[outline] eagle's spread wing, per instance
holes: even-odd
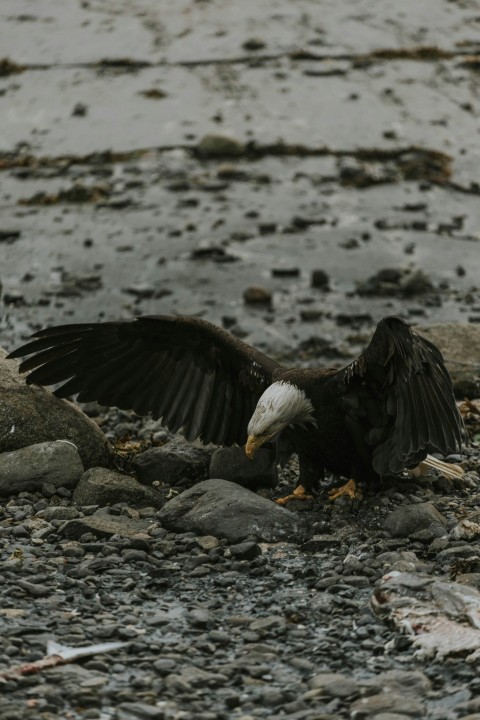
[[[63,383],[55,392],[58,397],[78,396],[79,401],[97,401],[104,405],[134,410],[139,415],[151,413],[154,418],[163,418],[163,423],[173,431],[183,428],[184,435],[190,440],[200,437],[204,443],[229,444],[245,443],[247,425],[260,396],[272,381],[272,372],[279,366],[274,361],[224,330],[202,319],[190,317],[146,316],[127,321],[66,325],[41,330],[33,335],[34,340],[12,352],[9,357],[31,356],[20,364],[20,372],[29,372],[26,382],[44,385]]]
[[[461,450],[463,424],[455,403],[451,379],[445,366],[441,352],[430,342],[416,333],[400,318],[388,317],[379,323],[370,343],[363,353],[352,363],[332,377],[332,382],[338,383],[345,412],[346,422],[358,450],[365,454],[365,444],[369,445],[374,470],[380,475],[397,474],[407,467],[413,467],[426,457],[427,453],[438,451],[445,454]]]

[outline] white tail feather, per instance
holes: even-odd
[[[427,457],[415,468],[410,471],[413,477],[417,477],[428,474],[429,469],[436,469],[440,474],[449,479],[455,480],[459,480],[463,478],[464,472],[461,466],[451,463],[447,463],[436,458],[428,454]]]

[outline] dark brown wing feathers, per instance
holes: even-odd
[[[135,410],[139,414],[151,413],[154,418],[162,418],[165,425],[175,432],[183,426],[186,437],[191,440],[199,437],[206,443],[226,444],[245,443],[248,421],[259,397],[272,381],[272,374],[279,365],[263,354],[207,321],[193,317],[148,316],[127,321],[59,326],[36,332],[32,341],[14,351],[9,357],[30,356],[21,363],[20,371],[29,373],[26,382],[44,385],[63,383],[55,392],[60,398],[77,394],[80,401],[97,401],[105,405]]]
[[[461,447],[463,427],[455,402],[451,380],[444,364],[443,358],[438,348],[415,332],[402,320],[391,317],[380,322],[368,347],[355,361],[337,374],[334,381],[343,385],[341,392],[348,426],[358,448],[365,441],[372,446],[372,465],[379,475],[397,474],[407,467],[413,467],[426,457],[427,453],[438,451],[445,454],[459,451]]]
[[[398,318],[386,318],[380,322],[368,347],[355,361],[341,371],[287,371],[266,356],[217,327],[199,318],[152,316],[129,321],[70,325],[51,328],[36,333],[32,341],[14,351],[10,357],[31,356],[22,362],[20,370],[28,373],[27,382],[48,385],[63,383],[55,392],[60,398],[78,394],[79,401],[92,400],[160,418],[173,432],[181,428],[189,441],[199,437],[206,443],[226,444],[243,443],[246,438],[246,427],[261,394],[272,381],[279,378],[295,383],[301,375],[305,388],[320,377],[338,394],[340,411],[344,413],[346,427],[360,456],[366,461],[371,460],[374,470],[381,475],[394,474],[417,464],[430,452],[450,453],[461,449],[462,421],[456,408],[451,381],[439,350]]]

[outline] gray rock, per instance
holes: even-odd
[[[51,592],[51,588],[43,584],[39,583],[34,583],[24,580],[17,580],[16,587],[21,589],[33,597],[37,598],[49,596]]]
[[[212,614],[208,610],[204,608],[196,608],[187,613],[186,618],[189,624],[194,627],[205,627],[209,625],[213,624],[214,618]]]
[[[411,572],[415,570],[420,561],[415,553],[411,551],[387,551],[377,555],[376,560],[380,563],[383,570],[396,570],[402,572]]]
[[[435,289],[431,280],[422,269],[418,269],[409,274],[408,273],[401,283],[401,289],[404,295],[409,296],[425,294],[431,292]]]
[[[340,540],[337,536],[330,534],[322,534],[314,535],[305,542],[302,546],[302,551],[307,552],[315,552],[323,550],[326,548],[340,546]]]
[[[243,294],[245,304],[270,306],[272,301],[272,293],[270,289],[262,287],[256,286],[251,286],[246,288]]]
[[[209,550],[215,548],[219,546],[219,540],[215,536],[205,536],[197,537],[196,540],[197,544],[204,550]]]
[[[274,503],[234,483],[218,479],[211,479],[200,483],[165,504],[158,514],[163,525],[169,529],[179,532],[192,531],[201,535],[208,534],[223,537],[233,543],[248,539],[263,540],[269,542],[290,540],[297,542],[304,538],[304,529],[295,514],[278,506]]]
[[[260,555],[262,551],[259,545],[252,541],[248,541],[234,545],[231,545],[228,549],[228,555],[237,559],[251,560]]]
[[[416,718],[423,717],[424,713],[424,707],[422,703],[415,698],[409,697],[393,692],[382,692],[377,694],[360,698],[353,703],[350,708],[350,715],[353,720],[359,720],[363,718],[377,717],[382,712],[398,712],[402,715]]]
[[[356,682],[352,679],[340,673],[320,673],[313,676],[308,683],[311,690],[320,691],[322,695],[326,695],[330,697],[341,698],[349,697],[358,693],[358,687]]]
[[[431,292],[435,289],[429,277],[420,269],[415,270],[399,268],[383,268],[375,274],[364,281],[357,284],[357,293],[361,296],[400,296],[409,297],[417,295],[423,295]]]
[[[382,712],[374,716],[375,720],[407,720],[410,716],[402,713],[392,712]]]
[[[5,351],[0,347],[0,453],[14,450],[42,442],[64,439],[73,443],[77,448],[85,468],[108,465],[108,457],[105,437],[97,425],[87,417],[72,403],[56,398],[50,391],[40,387],[26,385],[23,379],[18,373],[18,363],[13,360],[7,360]]]
[[[57,487],[74,487],[84,471],[83,464],[75,446],[70,442],[60,440],[55,442],[43,442],[10,452],[4,452],[0,454],[0,494],[18,493],[22,491],[38,491],[46,481]]]
[[[417,532],[424,529],[432,528],[439,531],[443,529],[445,535],[447,522],[446,518],[430,503],[418,503],[397,508],[386,517],[384,525],[386,530],[394,537],[407,537],[413,533]]]
[[[197,146],[197,153],[203,157],[237,157],[243,154],[245,150],[244,144],[234,137],[224,134],[211,133],[204,136],[199,142]]]
[[[49,521],[56,520],[68,520],[80,517],[80,512],[77,508],[69,506],[57,506],[53,505],[45,508],[37,513],[36,517]]]
[[[153,488],[143,485],[135,478],[112,471],[105,468],[92,468],[83,474],[73,494],[74,501],[79,505],[98,505],[102,506],[114,504],[120,502],[125,502],[132,506],[144,507],[148,506],[159,507],[163,506],[163,499],[160,493]]]
[[[470,586],[480,590],[480,573],[476,572],[477,573],[462,573],[456,576],[456,582]]]
[[[311,276],[311,287],[318,288],[324,290],[329,290],[330,280],[329,275],[322,269],[313,269]]]
[[[434,523],[427,528],[414,532],[410,533],[409,538],[414,541],[419,541],[423,543],[431,543],[434,539],[438,539],[444,537],[446,529],[443,525]]]
[[[65,523],[59,528],[58,532],[68,539],[77,540],[85,533],[91,533],[97,537],[109,537],[113,535],[118,535],[121,537],[130,538],[138,534],[147,532],[152,526],[151,521],[142,519],[134,519],[124,516],[115,516],[111,515],[104,509],[103,509],[90,516],[70,520]]]
[[[70,558],[81,558],[85,555],[85,551],[81,544],[75,541],[69,541],[62,543],[62,551],[64,556]]]
[[[189,485],[207,478],[211,451],[191,444],[181,439],[177,439],[164,446],[151,448],[137,455],[133,462],[133,467],[140,481],[147,484],[158,482],[174,486],[187,479]]]
[[[390,670],[380,674],[363,682],[362,686],[369,688],[370,692],[375,689],[378,692],[394,692],[399,694],[414,695],[421,697],[431,690],[431,682],[427,676],[419,670],[409,670],[405,671],[399,670]]]
[[[159,707],[141,702],[126,702],[119,705],[116,715],[118,720],[164,720],[165,716],[164,709]]]
[[[437,563],[441,563],[446,561],[450,562],[459,558],[478,557],[478,546],[472,543],[472,544],[455,545],[451,547],[448,547],[438,553],[436,557]]]
[[[251,37],[244,41],[242,45],[242,49],[249,51],[257,51],[266,47],[266,42],[262,38],[256,37]]]
[[[232,481],[250,489],[254,489],[260,486],[274,487],[277,482],[277,472],[273,450],[262,448],[258,450],[252,460],[247,457],[243,448],[239,447],[218,448],[213,454],[211,458],[209,473],[209,478],[218,478]]]
[[[282,628],[286,626],[286,621],[284,617],[279,615],[268,615],[251,621],[249,626],[251,631],[258,631],[261,633],[266,633],[276,628]]]
[[[480,720],[480,698],[476,697],[469,700],[469,701],[462,703],[455,708],[458,711],[460,711],[460,717],[464,720]],[[464,715],[464,713],[468,713],[468,715]]]

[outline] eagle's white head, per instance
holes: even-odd
[[[259,399],[255,410],[250,420],[247,428],[248,436],[245,452],[249,458],[253,458],[256,451],[263,443],[275,437],[288,426],[304,426],[309,423],[316,425],[313,406],[304,391],[295,385],[284,381],[278,381],[269,386]]]

